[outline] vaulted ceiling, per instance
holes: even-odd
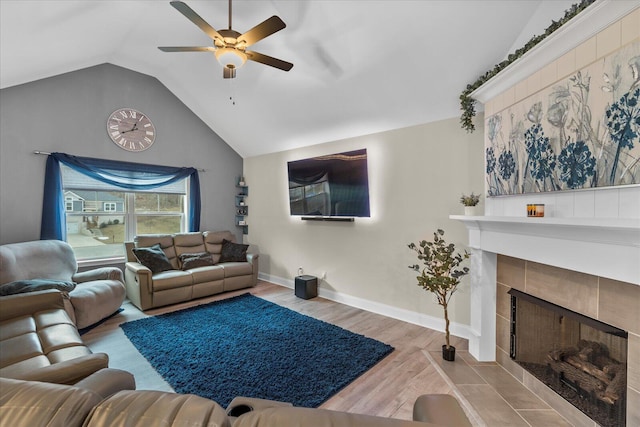
[[[458,95],[469,83],[564,14],[573,1],[561,0],[385,0],[237,0],[233,2],[233,29],[242,33],[274,14],[280,16],[288,27],[256,44],[250,49],[294,63],[290,73],[250,61],[238,70],[236,79],[222,79],[222,69],[212,53],[162,53],[157,46],[211,45],[211,39],[165,1],[98,1],[0,0],[0,89],[108,62],[156,77],[243,157],[248,157],[455,117],[459,114]],[[228,28],[228,1],[184,1],[216,30]]]

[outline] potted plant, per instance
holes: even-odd
[[[448,315],[448,305],[460,282],[461,278],[469,273],[469,267],[460,267],[461,263],[471,255],[465,250],[463,254],[455,253],[455,245],[444,240],[444,232],[441,228],[434,232],[433,241],[421,240],[418,245],[411,243],[407,246],[418,254],[418,258],[425,266],[421,268],[418,264],[408,266],[413,270],[421,273],[417,277],[418,285],[425,290],[435,294],[438,304],[443,306],[445,322],[445,340],[446,344],[442,346],[443,358],[449,361],[455,360],[455,347],[450,345],[450,333],[449,329],[450,323]]]
[[[479,203],[480,199],[480,195],[475,195],[473,192],[469,195],[462,195],[460,199],[461,204],[465,207],[465,215],[473,216],[475,213],[475,206]]]

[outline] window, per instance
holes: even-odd
[[[93,260],[125,256],[123,242],[132,241],[137,234],[176,233],[187,231],[187,178],[149,191],[124,191],[117,187],[90,178],[62,164],[61,169],[63,181],[63,190],[67,195],[70,190],[83,203],[74,205],[70,197],[65,196],[67,241],[73,247],[77,260]],[[70,201],[71,209],[67,208]]]
[[[70,212],[68,211],[73,211],[74,208],[73,199],[72,197],[65,197],[65,211]]]

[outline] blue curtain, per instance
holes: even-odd
[[[41,229],[41,239],[49,239],[66,240],[66,228],[64,198],[60,168],[60,162],[73,169],[96,180],[121,188],[129,190],[148,190],[160,187],[190,177],[189,200],[189,231],[199,231],[200,225],[200,212],[201,208],[199,179],[197,169],[193,168],[160,166],[100,159],[74,156],[62,153],[51,153],[48,157],[46,166]]]

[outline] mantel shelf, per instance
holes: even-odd
[[[640,219],[563,218],[555,217],[534,218],[524,217],[478,216],[450,215],[450,219],[462,221],[469,231],[469,248],[481,250],[551,265],[636,284],[640,283]]]
[[[547,217],[518,217],[496,216],[478,216],[450,215],[450,219],[458,220],[466,223],[471,222],[490,224],[497,224],[514,225],[519,224],[527,226],[554,227],[583,228],[636,231],[640,233],[640,220],[636,219],[622,219],[614,218],[610,219],[594,218],[569,218]]]

